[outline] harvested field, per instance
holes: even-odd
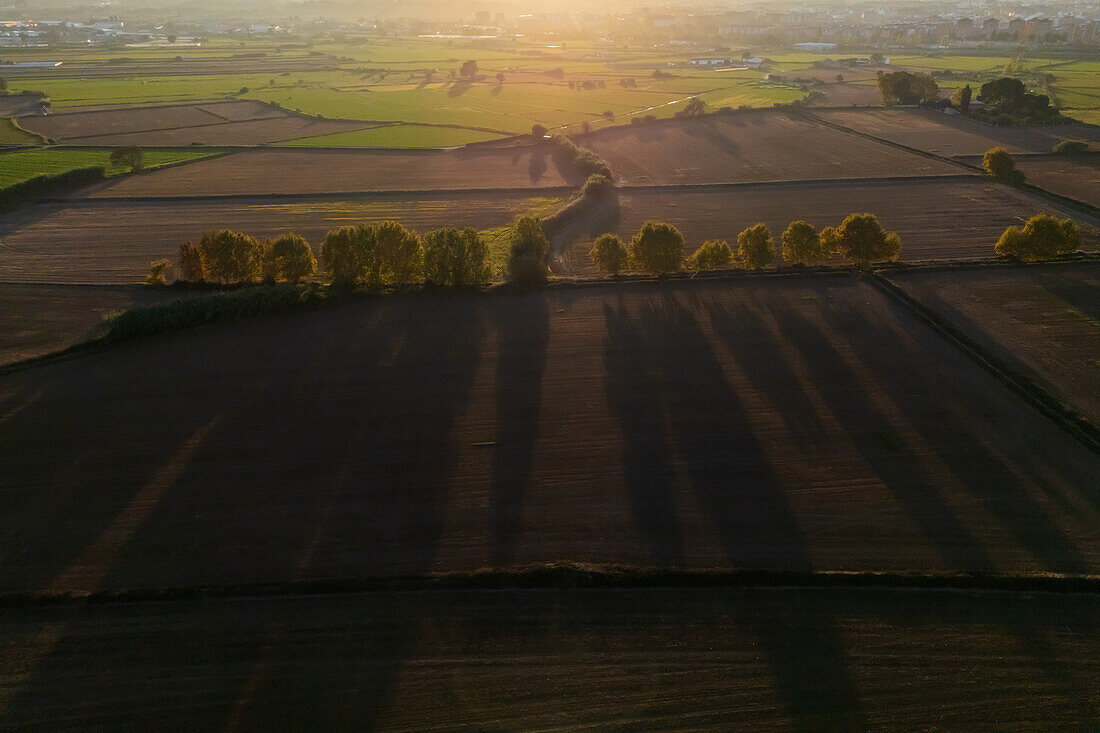
[[[34,115],[21,118],[19,122],[24,128],[58,140],[181,128],[250,120],[268,120],[292,116],[268,105],[252,101],[235,101],[218,103],[166,105],[85,111],[52,111],[47,115]]]
[[[305,136],[323,135],[361,129],[368,126],[361,122],[341,120],[321,120],[299,116],[288,116],[280,118],[233,123],[222,123],[193,127],[71,139],[70,144],[117,146],[133,145],[140,146],[208,145],[213,146],[244,146],[283,141]]]
[[[580,138],[581,144],[603,158],[624,185],[680,183],[709,183],[931,175],[965,173],[963,169],[868,140],[778,112],[755,112],[743,114],[722,115],[643,126],[619,127]]]
[[[369,730],[475,729],[498,730],[573,729],[716,730],[1011,730],[1088,729],[1100,722],[1095,683],[1100,676],[1100,611],[1095,597],[779,589],[713,590],[656,589],[620,591],[538,591],[410,593],[106,605],[1,610],[0,625],[7,657],[21,661],[3,677],[6,729],[16,731],[48,728],[111,729],[259,730],[331,728]]]
[[[49,354],[87,340],[98,334],[103,317],[116,310],[141,305],[148,305],[186,296],[179,291],[167,291],[138,287],[100,287],[0,284],[0,365]]]
[[[5,117],[11,117],[39,112],[42,106],[40,98],[30,95],[12,94],[10,95],[0,95],[0,116]]]
[[[1028,182],[1049,191],[1100,207],[1100,158],[1068,158],[1060,156],[1040,159],[1023,158],[1017,161],[1017,167],[1025,173]]]
[[[738,232],[758,222],[766,222],[776,240],[792,220],[805,219],[818,228],[839,224],[848,213],[869,211],[876,214],[885,227],[902,235],[902,260],[955,259],[992,256],[995,243],[1007,226],[1019,224],[1036,213],[1053,210],[1050,203],[1013,189],[976,178],[953,180],[854,183],[794,184],[703,189],[620,190],[617,202],[554,235],[555,249],[566,254],[565,270],[577,274],[594,274],[588,252],[595,237],[609,230],[629,240],[647,220],[667,221],[678,227],[685,236],[687,253],[692,251],[708,239],[724,239],[735,244]],[[1071,213],[1081,226],[1085,249],[1095,249],[1100,242],[1100,231],[1084,215]]]
[[[421,231],[449,224],[483,229],[511,224],[517,216],[547,205],[547,199],[520,195],[455,193],[431,197],[393,197],[381,195],[356,199],[300,199],[273,201],[264,198],[159,202],[91,202],[81,205],[41,204],[24,208],[0,221],[0,280],[11,282],[121,284],[141,283],[152,261],[166,257],[174,260],[180,243],[197,238],[202,231],[221,228],[238,229],[257,237],[271,237],[287,231],[299,232],[317,248],[327,231],[344,226],[395,218]]]
[[[560,187],[580,184],[583,180],[570,164],[559,163],[548,148],[527,147],[508,150],[375,151],[365,150],[329,150],[282,148],[247,151],[209,161],[200,166],[188,166],[107,184],[90,190],[90,197],[153,197],[333,193],[380,191],[434,191],[501,188]]]
[[[969,337],[1034,380],[1096,424],[1100,424],[1100,263],[1081,263],[1007,269],[891,273],[890,278],[911,295],[934,310]]]
[[[1100,128],[1078,125],[1025,128],[1000,128],[930,110],[912,109],[870,109],[866,110],[814,110],[812,114],[820,119],[880,138],[925,151],[947,156],[981,155],[991,148],[1001,146],[1012,152],[1049,153],[1057,142],[1064,139],[1088,139],[1100,144]]]
[[[182,588],[515,566],[562,560],[647,566],[1005,573],[1099,573],[1100,459],[868,282],[847,274],[827,277],[765,278],[553,289],[524,294],[387,297],[155,338],[4,376],[0,388],[0,589],[9,591]]]

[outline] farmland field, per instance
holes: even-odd
[[[570,163],[562,163],[549,146],[525,146],[512,149],[480,149],[445,151],[389,151],[317,150],[290,148],[275,148],[242,152],[199,163],[108,183],[90,190],[87,194],[90,198],[215,196],[236,195],[292,194],[346,192],[534,188],[550,188],[579,185],[583,179]]]
[[[368,123],[343,120],[323,120],[291,114],[257,102],[243,101],[222,102],[129,108],[64,111],[46,116],[36,115],[20,118],[20,123],[26,128],[64,144],[116,146],[131,145],[143,146],[216,145],[250,145],[299,137],[324,134],[366,127]]]
[[[99,335],[104,317],[113,311],[136,306],[145,306],[181,297],[180,291],[163,291],[139,287],[101,287],[0,284],[0,365],[49,354]],[[0,256],[0,281],[4,278],[4,260]]]
[[[0,154],[0,188],[41,175],[61,173],[68,170],[86,167],[105,167],[108,173],[122,173],[125,169],[115,168],[110,164],[111,149],[107,148],[53,148],[26,150]],[[157,149],[144,151],[145,168],[151,168],[206,157],[218,151],[208,149]]]
[[[654,125],[622,127],[595,133],[581,138],[580,143],[604,159],[625,185],[677,183],[703,183],[950,174],[967,172],[947,163],[919,156],[778,112],[763,111],[746,114],[733,114]]]
[[[877,109],[873,110],[814,110],[812,114],[826,121],[841,125],[867,134],[929,152],[946,156],[981,155],[990,148],[1000,146],[1012,152],[1049,153],[1057,142],[1064,139],[1088,139],[1100,144],[1100,129],[1075,125],[1027,128],[999,128],[933,111],[910,109]]]
[[[620,190],[617,202],[560,233],[554,245],[567,254],[566,270],[579,274],[594,273],[587,253],[595,236],[610,230],[628,239],[648,220],[667,221],[682,230],[686,240],[685,251],[690,252],[708,239],[724,239],[735,244],[738,232],[760,221],[767,224],[776,240],[790,222],[803,218],[817,228],[838,225],[848,213],[869,212],[877,215],[885,228],[900,233],[902,242],[901,260],[954,259],[994,256],[994,245],[1007,226],[1016,225],[1037,213],[1053,210],[1051,203],[977,177],[926,181],[849,182],[679,189]],[[1085,249],[1095,249],[1100,243],[1100,231],[1090,217],[1081,214],[1058,212],[1062,216],[1073,216],[1080,224]]]
[[[1012,364],[1096,424],[1100,419],[1100,264],[1073,264],[995,270],[892,273],[890,278],[918,300],[928,306],[984,348]]]
[[[869,283],[848,274],[836,276],[562,288],[519,295],[433,295],[366,299],[342,306],[164,336],[7,375],[0,386],[0,474],[6,478],[0,521],[0,587],[10,591],[162,588],[519,566],[561,560],[642,566],[1003,573],[1100,572],[1100,548],[1095,541],[1100,459]],[[103,398],[78,412],[69,408],[93,392]]]
[[[0,282],[131,284],[141,282],[152,261],[164,258],[175,259],[180,244],[197,238],[203,231],[222,228],[238,229],[257,237],[273,237],[290,230],[302,234],[317,248],[328,230],[394,218],[420,231],[448,225],[485,229],[510,225],[520,214],[551,210],[563,201],[559,197],[501,193],[485,194],[457,192],[430,196],[364,196],[351,199],[331,198],[272,200],[263,197],[142,202],[107,201],[68,205],[48,204],[26,207],[0,222]]]
[[[181,728],[196,730],[303,728],[532,730],[555,726],[568,729],[722,730],[936,730],[1087,728],[1097,718],[1096,681],[1100,675],[1100,609],[1094,596],[1026,595],[779,589],[401,593],[123,604],[0,610],[0,631],[8,658],[19,656],[21,664],[5,667],[6,729],[19,731],[68,726],[75,728]]]
[[[501,134],[470,129],[434,126],[394,124],[291,140],[281,143],[286,146],[307,147],[377,147],[386,148],[447,147],[458,146],[500,138]]]
[[[1025,173],[1027,182],[1052,192],[1100,207],[1100,157],[1072,158],[1058,157],[1039,159],[1022,159],[1017,162],[1017,167]]]

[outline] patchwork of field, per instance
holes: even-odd
[[[1066,139],[1086,139],[1100,145],[1100,128],[1078,125],[1025,128],[1000,128],[930,110],[908,109],[876,109],[872,110],[815,110],[811,113],[820,119],[880,138],[921,150],[946,156],[979,155],[994,147],[1004,147],[1010,152],[1049,153],[1057,142]]]
[[[1100,157],[1091,157],[1085,158],[1075,158],[1055,157],[1039,159],[1024,158],[1017,161],[1017,167],[1025,173],[1027,182],[1049,191],[1100,207]]]
[[[117,146],[130,145],[142,146],[205,145],[251,145],[300,137],[321,135],[361,128],[368,123],[345,120],[324,120],[292,114],[255,101],[224,101],[201,104],[170,105],[116,109],[77,110],[22,117],[18,121],[23,127],[64,144]]]
[[[848,275],[606,286],[493,296],[449,294],[369,299],[325,309],[174,334],[6,375],[0,386],[0,501],[0,588],[11,591],[122,589],[211,586],[514,566],[563,560],[640,566],[1003,573],[1097,573],[1100,458],[1023,401],[873,285]]]
[[[443,226],[472,227],[479,230],[510,225],[518,216],[558,206],[562,199],[503,193],[483,194],[458,192],[432,196],[375,196],[355,198],[321,198],[274,201],[262,197],[151,202],[108,202],[67,205],[42,204],[22,209],[0,221],[0,281],[15,282],[83,284],[135,284],[142,280],[151,262],[163,258],[175,259],[180,244],[197,238],[203,231],[224,228],[236,229],[264,239],[292,230],[305,236],[316,249],[328,231],[345,226],[395,219],[422,231]]]
[[[672,223],[685,235],[685,250],[688,254],[709,239],[724,239],[735,245],[738,232],[761,221],[768,225],[775,240],[793,220],[804,219],[819,229],[838,225],[848,213],[870,212],[876,214],[886,229],[899,232],[902,242],[901,260],[956,259],[994,256],[994,245],[1007,226],[1019,225],[1038,212],[1053,211],[1051,203],[977,177],[926,181],[848,182],[687,189],[621,190],[616,201],[554,234],[555,250],[565,253],[564,270],[578,274],[595,274],[587,253],[596,235],[614,231],[628,241],[648,219]],[[1082,230],[1083,248],[1093,251],[1100,243],[1100,232],[1095,221],[1083,214],[1054,211],[1060,216],[1073,216]]]
[[[617,128],[581,137],[580,143],[604,159],[624,185],[682,183],[748,182],[788,180],[963,174],[966,170],[943,162],[919,156],[779,112],[760,112],[745,114],[720,115],[672,123]]]
[[[1100,676],[1100,609],[1094,596],[1073,596],[776,589],[716,590],[656,589],[639,591],[527,591],[407,593],[52,607],[0,611],[0,629],[8,655],[22,663],[3,667],[6,729],[18,731],[63,727],[87,729],[182,728],[193,730],[314,728],[532,730],[546,727],[665,730],[934,730],[1089,728],[1098,718],[1096,681]]]
[[[89,190],[89,198],[143,197],[236,196],[283,194],[345,193],[349,192],[532,188],[549,188],[579,185],[583,180],[571,163],[562,161],[549,146],[527,146],[513,149],[481,149],[434,151],[391,151],[321,150],[278,148],[246,151],[187,166],[111,182]]]
[[[1100,264],[1080,264],[990,270],[892,273],[890,278],[916,299],[928,306],[973,340],[1033,379],[1095,424],[1100,422]]]
[[[102,287],[0,284],[0,365],[53,353],[99,335],[104,317],[114,311],[132,307],[150,305],[186,296],[185,292],[160,290],[138,287]],[[4,270],[0,268],[0,278],[4,277]]]

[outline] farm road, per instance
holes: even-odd
[[[0,591],[18,592],[209,586],[517,566],[556,560],[662,566],[1027,574],[1039,572],[1098,573],[1099,456],[1089,452],[873,287],[847,275],[792,280],[688,282],[554,290],[523,295],[390,298],[156,338],[7,375],[0,380]]]

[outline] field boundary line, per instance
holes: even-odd
[[[1026,376],[1003,359],[989,352],[951,323],[943,316],[908,293],[885,275],[879,272],[871,272],[871,279],[882,291],[902,304],[933,329],[1001,383],[1020,396],[1094,453],[1100,454],[1100,430],[1085,417],[1058,399],[1036,381]]]
[[[380,575],[355,578],[327,578],[323,579],[91,591],[36,591],[0,593],[0,607],[77,604],[94,605],[182,601],[198,599],[259,598],[361,594],[384,592],[641,589],[706,588],[725,589],[874,589],[894,591],[1033,593],[1088,595],[1100,595],[1100,576],[1061,574],[1027,575],[858,571],[827,571],[735,568],[669,569],[567,562],[555,562],[508,569],[494,568],[413,575]]]

